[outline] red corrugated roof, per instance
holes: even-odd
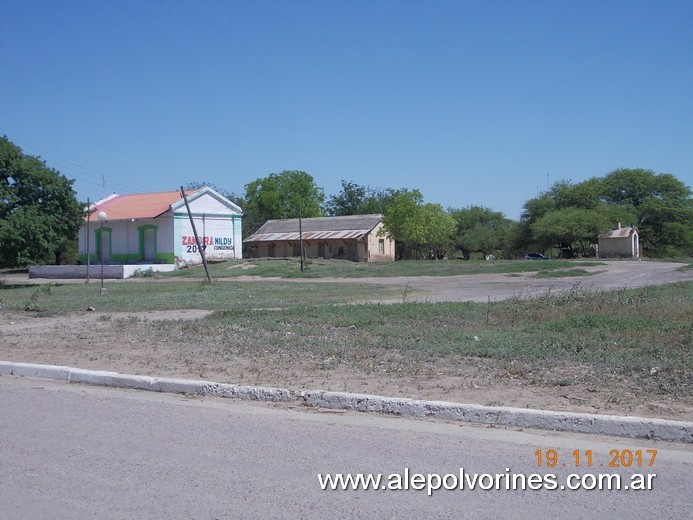
[[[602,233],[597,236],[600,238],[623,238],[628,237],[637,232],[638,232],[637,228],[633,227],[619,227],[619,228],[612,230],[608,232]]]
[[[180,191],[163,192],[142,194],[122,195],[117,196],[100,201],[93,205],[89,220],[93,222],[98,222],[98,212],[103,211],[107,212],[107,220],[116,220],[135,219],[154,218],[169,210],[171,205],[179,201],[182,197]],[[196,190],[186,190],[186,195],[192,194]]]

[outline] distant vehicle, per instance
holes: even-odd
[[[549,260],[549,258],[539,253],[528,253],[522,258],[525,260]]]

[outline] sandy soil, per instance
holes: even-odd
[[[528,368],[521,364],[484,359],[433,359],[421,364],[420,370],[415,371],[393,359],[393,352],[384,352],[370,362],[369,369],[312,358],[309,353],[284,356],[271,353],[243,354],[242,344],[231,354],[222,354],[212,334],[197,342],[190,342],[187,336],[175,337],[160,320],[199,320],[209,312],[191,309],[180,311],[117,313],[86,312],[58,317],[38,317],[30,313],[0,311],[0,360],[51,364],[165,377],[200,378],[221,382],[286,387],[294,390],[320,389],[448,401],[556,410],[693,420],[693,400],[670,400],[662,396],[642,396],[629,382],[614,375],[614,381],[605,388],[597,377],[591,377],[589,367],[567,366],[561,369],[570,377],[579,372],[582,383],[565,386],[536,386],[530,382],[543,374],[528,374]],[[582,287],[616,289],[693,279],[691,271],[677,271],[678,264],[645,262],[615,262],[598,268],[599,274],[581,278],[537,279],[530,276],[476,275],[472,276],[362,279],[341,280],[347,282],[377,283],[411,288],[413,297],[421,301],[495,300],[523,294],[568,289],[579,281]],[[551,378],[561,378],[554,367]],[[313,283],[327,280],[308,280]]]

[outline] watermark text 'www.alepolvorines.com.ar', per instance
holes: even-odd
[[[383,474],[345,473],[318,474],[319,485],[322,490],[347,491],[359,490],[414,491],[426,491],[429,496],[438,491],[471,491],[475,490],[490,491],[540,490],[583,490],[642,491],[653,490],[656,473],[635,473],[625,476],[615,473],[587,473],[583,474],[571,473],[564,477],[551,473],[540,474],[536,473],[527,474],[511,472],[507,467],[503,473],[466,473],[462,467],[458,473],[415,473],[405,467],[402,473]]]

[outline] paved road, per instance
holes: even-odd
[[[685,518],[692,509],[693,446],[662,443],[651,443],[601,437],[515,431],[357,414],[321,413],[220,400],[107,389],[0,376],[0,519],[158,518],[194,519],[317,518],[497,518],[510,519]],[[575,469],[570,457],[573,450],[592,450],[595,464],[609,461],[609,450],[658,449],[654,467],[621,469],[625,477],[635,472],[656,473],[653,491],[499,491],[439,490],[430,497],[423,491],[320,491],[317,474],[330,472],[403,473],[407,467],[413,473],[492,473],[548,473],[555,470],[537,467],[535,450],[557,449],[568,466],[554,471],[561,479],[569,473],[586,473],[586,468]]]

